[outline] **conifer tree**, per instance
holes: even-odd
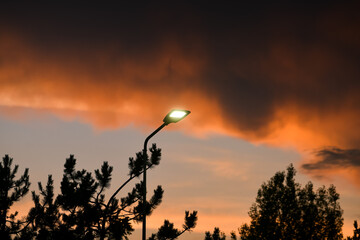
[[[168,221],[170,220],[164,220],[164,224],[159,228],[157,233],[152,235],[149,239],[150,240],[169,240],[176,239],[185,232],[190,231],[194,228],[195,228],[197,221],[197,211],[193,211],[191,214],[188,210],[185,213],[185,221],[183,225],[183,229],[181,230],[174,228],[174,224],[170,222]]]
[[[76,160],[73,154],[67,159],[64,165],[63,177],[61,183],[61,193],[55,198],[52,175],[49,175],[47,183],[45,187],[40,183],[38,184],[39,194],[32,192],[34,206],[29,212],[27,219],[27,225],[18,235],[15,239],[68,239],[66,240],[79,239],[87,240],[96,239],[128,239],[128,237],[134,230],[131,223],[142,221],[142,216],[145,207],[146,214],[150,215],[162,201],[163,191],[160,185],[154,191],[153,195],[144,205],[142,201],[142,195],[144,186],[142,182],[136,183],[132,190],[120,199],[115,196],[133,179],[138,177],[142,174],[144,161],[146,160],[147,169],[152,168],[160,163],[161,151],[154,143],[150,149],[151,155],[144,157],[141,152],[137,153],[135,158],[129,158],[129,175],[127,179],[113,194],[109,199],[105,197],[105,190],[109,188],[112,177],[113,167],[109,166],[108,162],[103,162],[101,168],[94,171],[94,175],[86,170],[76,170]],[[175,229],[172,223],[166,220],[154,239],[175,239],[175,235],[180,236],[184,231],[189,231],[195,227],[197,218],[197,212],[190,213],[186,211],[185,218],[185,223],[182,231]],[[176,234],[170,235],[171,232]]]
[[[29,190],[30,183],[29,180],[28,169],[26,168],[20,178],[16,180],[16,175],[18,171],[18,165],[15,165],[13,169],[12,166],[13,158],[10,158],[9,155],[5,155],[0,163],[0,239],[4,240],[11,239],[9,235],[18,233],[21,229],[22,222],[18,220],[15,220],[17,213],[12,214],[8,215],[10,207],[16,202],[26,195]]]
[[[215,227],[213,232],[212,235],[209,231],[205,232],[205,240],[225,240],[226,238],[226,237],[225,233],[221,232],[219,228]]]

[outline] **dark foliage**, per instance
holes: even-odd
[[[197,211],[193,211],[191,214],[188,210],[185,213],[185,218],[182,231],[174,228],[174,224],[165,219],[163,226],[159,228],[157,233],[152,235],[149,239],[150,240],[163,240],[176,239],[182,234],[187,231],[191,231],[196,226],[197,220]]]
[[[303,188],[295,181],[294,177],[296,173],[295,168],[291,165],[287,168],[287,173],[283,172],[278,172],[268,182],[263,184],[259,190],[256,201],[251,208],[249,214],[251,221],[250,225],[244,224],[239,230],[241,238],[245,240],[260,239],[342,239],[342,229],[343,224],[342,211],[339,204],[339,195],[336,191],[335,187],[331,185],[328,189],[324,187],[319,188],[315,193],[311,181]]]
[[[138,182],[128,194],[117,200],[116,195],[132,180],[142,175],[144,159],[148,169],[160,164],[161,150],[154,145],[150,148],[151,156],[145,158],[141,152],[137,153],[135,159],[129,158],[129,177],[106,202],[104,191],[110,186],[113,168],[105,161],[100,168],[94,171],[94,175],[86,170],[76,170],[76,160],[73,155],[66,159],[61,184],[61,192],[58,196],[54,196],[54,188],[52,176],[48,175],[48,180],[45,187],[38,182],[39,194],[32,192],[34,206],[23,221],[15,221],[16,214],[7,216],[8,210],[13,203],[18,200],[28,192],[30,183],[27,168],[19,180],[14,180],[18,165],[11,169],[12,159],[6,155],[0,165],[1,220],[0,239],[43,239],[65,239],[69,240],[76,239],[90,240],[95,239],[127,239],[134,230],[132,226],[132,222],[141,222],[144,209],[147,215],[151,214],[162,201],[163,189],[158,186],[149,200],[144,204],[141,199],[144,188],[143,182]],[[164,224],[159,230],[154,239],[174,239],[186,231],[190,231],[195,227],[197,219],[197,212],[190,213],[186,211],[184,229],[180,231],[174,228],[172,223],[166,220]]]
[[[355,219],[354,224],[354,229],[353,236],[351,237],[347,237],[347,240],[360,240],[360,228],[358,227],[358,223]]]
[[[215,227],[213,232],[212,235],[209,231],[205,232],[205,240],[225,240],[226,238],[226,237],[225,233],[221,232],[219,228]]]
[[[13,214],[8,215],[10,207],[16,202],[26,195],[29,189],[30,184],[29,180],[28,169],[26,169],[21,177],[17,180],[15,179],[18,169],[18,165],[15,165],[12,169],[12,161],[14,160],[7,155],[5,155],[0,163],[0,239],[5,240],[10,238],[11,234],[17,234],[21,229],[22,222],[15,219],[17,212]]]
[[[121,199],[115,197],[123,188],[127,184],[133,179],[141,174],[141,168],[144,159],[141,153],[137,153],[135,161],[130,157],[129,164],[129,177],[106,202],[104,193],[105,189],[109,188],[113,169],[107,162],[103,163],[100,169],[95,170],[94,175],[86,170],[76,170],[76,160],[73,155],[66,159],[61,186],[61,192],[55,199],[54,195],[52,175],[49,176],[45,189],[40,182],[39,185],[40,196],[32,191],[34,206],[30,211],[27,220],[32,223],[21,233],[20,238],[31,237],[38,239],[93,239],[97,238],[102,239],[108,238],[115,239],[125,239],[133,232],[132,221],[141,221],[140,217],[144,208],[141,198],[143,190],[143,186],[142,182],[135,184],[131,192]],[[146,204],[146,214],[150,215],[155,208],[162,202],[163,191],[160,185],[154,190],[154,194]],[[147,160],[147,165],[149,169],[160,162],[161,151],[154,144],[151,149],[151,161]]]

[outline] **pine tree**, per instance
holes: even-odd
[[[215,227],[213,232],[212,235],[209,231],[205,232],[205,240],[225,240],[226,238],[226,237],[225,233],[221,232],[219,228]]]
[[[195,228],[197,221],[197,211],[193,211],[191,214],[188,210],[185,213],[185,222],[183,225],[183,229],[179,230],[175,228],[173,223],[169,222],[169,220],[165,220],[163,225],[159,228],[157,233],[152,235],[149,239],[150,240],[169,240],[176,239],[185,232],[190,231],[194,228]]]
[[[155,189],[153,195],[144,205],[142,201],[142,196],[144,187],[142,182],[137,183],[133,188],[126,196],[119,199],[115,196],[132,180],[142,175],[144,159],[146,160],[147,169],[152,168],[160,163],[161,151],[155,144],[150,148],[151,156],[144,158],[141,152],[137,153],[135,158],[129,158],[129,174],[128,178],[114,193],[110,198],[106,199],[104,191],[109,188],[112,177],[113,167],[106,162],[102,164],[101,168],[94,171],[94,175],[84,169],[80,170],[76,170],[76,158],[72,155],[66,159],[61,186],[61,193],[55,198],[52,175],[49,175],[47,183],[45,187],[39,182],[38,187],[41,194],[32,193],[34,206],[29,212],[27,219],[28,223],[26,227],[15,239],[65,239],[69,240],[76,239],[84,240],[93,239],[126,239],[133,231],[132,223],[142,221],[142,216],[145,207],[146,214],[150,215],[162,201],[163,191],[160,185]],[[166,220],[155,239],[175,239],[175,235],[181,235],[184,231],[189,231],[195,227],[197,218],[197,212],[190,213],[186,211],[184,229],[180,231],[174,228],[170,222]],[[170,236],[171,231],[176,234]]]
[[[22,221],[15,220],[17,213],[8,215],[10,207],[16,202],[26,195],[29,190],[30,183],[29,180],[28,169],[26,168],[22,176],[18,180],[14,180],[18,171],[18,164],[13,169],[12,166],[13,158],[11,158],[7,155],[5,155],[0,163],[0,239],[4,240],[11,239],[9,235],[17,233],[21,230]]]
[[[28,220],[32,224],[22,233],[22,237],[35,237],[38,239],[88,239],[103,238],[122,239],[127,237],[133,230],[131,222],[136,221],[140,221],[143,207],[141,199],[143,188],[142,182],[135,184],[134,188],[124,197],[119,200],[116,196],[131,180],[140,176],[144,157],[138,152],[136,159],[129,158],[129,177],[125,183],[119,187],[115,193],[106,202],[104,191],[109,188],[112,175],[113,167],[109,166],[108,162],[104,162],[100,169],[95,170],[94,175],[84,169],[80,170],[76,170],[76,158],[72,155],[66,159],[61,186],[61,193],[56,197],[54,197],[53,181],[51,174],[48,178],[47,184],[45,188],[39,183],[40,196],[32,191],[34,206],[30,211],[28,216]],[[146,204],[147,212],[148,216],[162,201],[163,191],[160,185],[154,190],[154,194]],[[153,145],[151,149],[151,158],[147,160],[148,169],[159,164],[162,150]]]

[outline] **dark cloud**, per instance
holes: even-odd
[[[21,6],[9,5],[0,8],[0,31],[13,37],[19,42],[3,50],[0,59],[0,71],[15,71],[15,75],[5,74],[0,77],[0,83],[16,93],[1,103],[28,95],[26,102],[38,99],[40,95],[46,97],[55,96],[62,101],[73,103],[83,110],[107,111],[102,106],[116,110],[116,106],[124,105],[125,99],[148,109],[150,104],[140,98],[147,95],[158,108],[165,108],[184,101],[197,112],[212,108],[203,104],[216,105],[222,111],[215,111],[224,126],[246,138],[264,139],[290,122],[299,127],[348,148],[358,148],[360,131],[358,127],[360,116],[359,104],[360,74],[360,43],[358,3],[328,4],[248,4],[154,3],[136,4],[124,3],[115,5],[99,4],[76,5],[68,4],[25,5]],[[202,100],[198,109],[193,105]],[[190,92],[191,100],[183,96]],[[29,81],[40,88],[35,89]]]
[[[335,147],[328,147],[315,152],[315,156],[317,157],[317,161],[313,163],[303,164],[302,168],[306,170],[324,170],[330,168],[335,168],[360,167],[360,149],[342,149]]]
[[[268,11],[267,16],[260,20],[261,26],[251,24],[250,29],[238,26],[220,35],[212,41],[221,42],[223,46],[218,48],[219,44],[210,46],[211,50],[212,56],[207,77],[212,90],[217,94],[227,109],[226,113],[233,114],[232,119],[238,119],[238,126],[244,129],[258,129],[272,121],[274,110],[290,102],[302,108],[311,109],[316,113],[339,110],[348,104],[347,99],[351,97],[355,103],[360,99],[356,93],[360,88],[358,78],[360,74],[358,66],[359,62],[359,48],[349,47],[323,32],[323,27],[336,32],[342,27],[355,20],[359,23],[360,18],[345,16],[341,19],[336,19],[342,23],[334,26],[332,22],[325,22],[328,17],[328,9],[321,9],[321,11],[306,11],[292,9],[292,12],[286,10],[272,16]],[[350,53],[350,49],[355,52]]]

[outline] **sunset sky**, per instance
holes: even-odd
[[[184,235],[180,239],[202,239],[205,231],[217,226],[228,235],[250,219],[247,214],[260,186],[278,171],[284,171],[292,162],[297,170],[296,180],[304,185],[311,180],[317,187],[335,185],[341,197],[340,204],[344,211],[344,235],[352,234],[352,222],[360,219],[360,27],[359,5],[354,1],[341,4],[236,4],[184,3],[92,4],[0,5],[0,155],[9,154],[22,171],[28,167],[30,171],[31,190],[37,191],[37,181],[45,183],[48,174],[53,174],[57,191],[59,188],[65,159],[74,153],[79,168],[93,170],[100,167],[103,161],[108,161],[114,168],[112,186],[106,193],[111,194],[126,179],[128,159],[142,149],[144,139],[161,124],[168,111],[175,108],[191,110],[191,114],[181,122],[167,126],[150,141],[162,149],[162,160],[160,165],[148,173],[149,192],[158,185],[162,185],[165,191],[162,204],[148,220],[148,229],[157,229],[167,218],[181,228],[185,210],[197,210],[200,219],[193,233]],[[25,214],[32,205],[30,194],[13,207]],[[138,229],[133,238],[138,239]]]

